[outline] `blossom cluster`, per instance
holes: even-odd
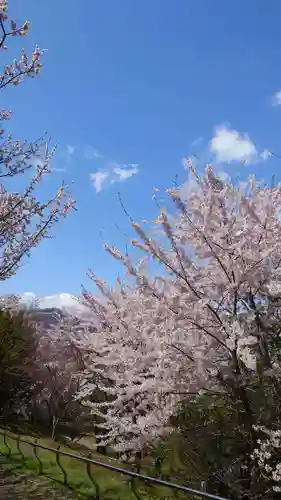
[[[33,247],[37,246],[42,239],[48,236],[48,231],[61,217],[65,217],[74,207],[74,201],[66,192],[66,185],[61,185],[56,193],[46,201],[40,199],[36,190],[40,185],[44,176],[52,173],[51,162],[56,148],[50,148],[49,140],[43,136],[34,142],[20,141],[7,134],[3,126],[0,130],[0,223],[0,280],[5,280],[15,273],[23,257],[29,256]],[[43,51],[37,47],[29,57],[23,49],[20,59],[4,65],[3,73],[0,77],[0,89],[2,90],[10,84],[17,85],[22,82],[25,77],[38,75],[42,67],[41,58]],[[10,37],[27,35],[30,27],[30,22],[26,21],[20,26],[14,20],[9,21],[7,0],[1,0],[0,7],[0,49],[7,49],[6,41]],[[22,192],[11,191],[8,182],[12,177],[28,174],[27,185]],[[0,112],[0,119],[1,123],[11,119],[11,111],[3,109]]]
[[[256,432],[260,432],[264,435],[264,439],[258,439],[257,443],[259,447],[254,449],[251,458],[256,461],[259,467],[267,476],[269,480],[277,484],[273,484],[273,491],[277,492],[281,492],[281,464],[280,459],[281,437],[281,430],[270,430],[262,426],[255,426],[254,429]]]
[[[36,46],[30,58],[23,49],[19,60],[15,59],[11,64],[5,64],[4,66],[2,75],[0,75],[0,89],[6,88],[5,87],[10,84],[17,85],[22,81],[25,76],[34,76],[40,72],[42,67],[41,58],[44,51],[37,47]],[[0,28],[2,33],[0,41],[0,49],[5,50],[9,49],[5,44],[8,37],[21,36],[25,36],[28,34],[30,27],[30,21],[26,21],[21,25],[17,26],[16,22],[12,20],[10,22],[10,28],[6,27],[9,21],[8,14],[8,4],[6,0],[1,0],[0,9]]]

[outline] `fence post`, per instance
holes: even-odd
[[[3,433],[4,439],[3,438],[4,442],[4,443],[6,447],[8,450],[8,457],[11,457],[11,448],[9,446],[7,442],[7,436],[5,428],[4,430],[4,435]]]
[[[25,463],[26,459],[25,460],[25,456],[20,447],[20,443],[21,439],[20,440],[20,435],[18,435],[16,439],[17,447],[18,451],[21,456],[22,462]]]
[[[61,463],[60,458],[60,445],[58,445],[56,452],[56,462],[58,466],[61,470],[63,475],[63,482],[64,484],[69,486],[68,483],[67,478],[67,474]]]
[[[43,473],[43,464],[41,460],[38,455],[37,450],[37,437],[34,441],[33,447],[33,451],[36,458],[38,462],[39,469],[38,470],[38,475],[42,475]]]
[[[207,482],[205,481],[201,481],[201,490],[204,492],[208,491],[207,490]]]
[[[95,494],[94,499],[92,500],[100,500],[100,489],[99,485],[95,480],[92,475],[91,466],[91,462],[86,461],[86,468],[87,474],[90,480],[94,486],[96,491]],[[90,460],[92,457],[92,456],[91,452],[89,452],[88,457]]]

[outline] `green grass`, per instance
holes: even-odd
[[[27,472],[31,475],[38,475],[39,471],[39,463],[34,453],[32,443],[34,443],[34,438],[29,436],[20,436],[24,439],[27,440],[32,444],[20,443],[20,448],[24,457],[24,461],[18,449],[16,441],[10,437],[6,437],[7,443],[11,451],[8,458],[8,450],[5,444],[3,435],[0,435],[0,453],[6,457],[0,461],[7,463],[12,471],[18,473]],[[92,477],[98,485],[101,499],[108,500],[122,499],[123,500],[135,500],[136,496],[132,493],[129,482],[129,477],[98,466],[91,465],[91,469]],[[67,482],[71,489],[77,494],[78,498],[93,498],[93,494],[96,491],[87,474],[86,465],[83,461],[70,457],[65,457],[61,455],[60,460],[61,464],[65,471],[67,476]],[[64,478],[63,474],[56,462],[56,455],[54,452],[37,448],[37,454],[42,464],[42,475],[58,482],[63,482]],[[139,495],[143,500],[182,498],[192,498],[189,496],[180,494],[176,495],[176,492],[169,489],[157,486],[147,486],[142,481],[137,481],[136,488]],[[120,466],[116,460],[104,456],[96,453],[92,453],[92,458],[105,463]],[[57,448],[58,444],[50,439],[41,438],[36,442],[53,448]],[[61,446],[60,450],[78,455],[78,453],[65,446]]]

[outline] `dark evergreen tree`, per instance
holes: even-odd
[[[36,340],[33,327],[26,322],[23,311],[13,315],[11,315],[8,311],[0,310],[0,414],[2,419],[6,420],[10,417],[12,413],[19,413],[23,411],[31,397],[33,386],[35,362],[35,348]]]

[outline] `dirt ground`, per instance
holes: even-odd
[[[17,475],[10,472],[9,469],[1,465],[0,470],[0,500],[37,500],[42,499],[70,500],[77,498],[77,497],[59,486],[55,485],[50,481],[48,479],[25,475]]]

